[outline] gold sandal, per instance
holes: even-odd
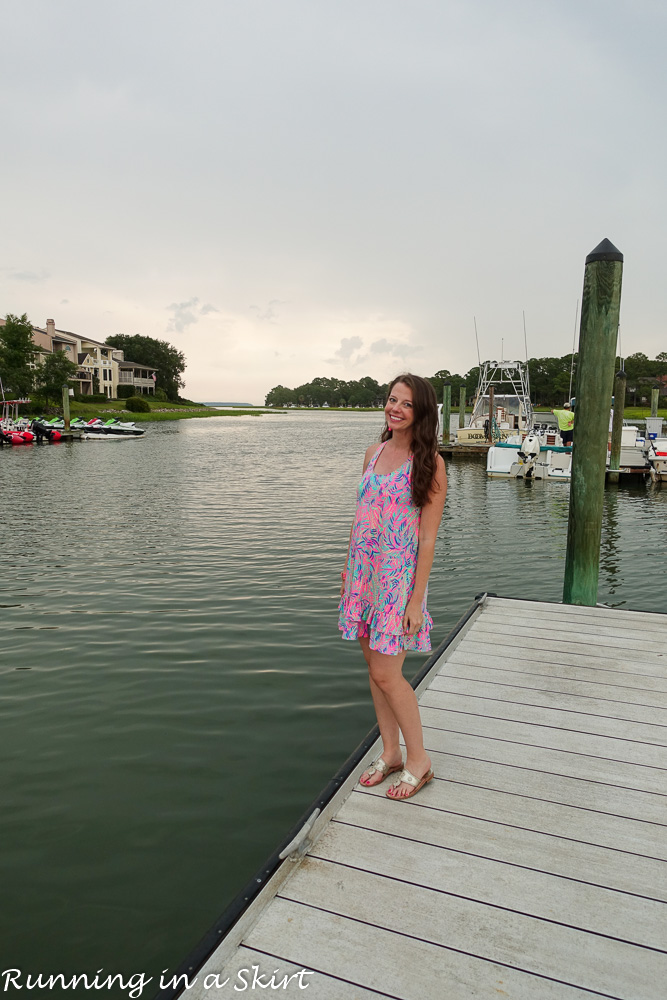
[[[389,767],[380,755],[364,772],[368,778],[372,777],[375,773],[379,773],[383,776],[380,781],[370,784],[359,779],[359,783],[364,787],[374,787],[380,784],[390,775],[403,769],[403,760],[400,764]]]
[[[401,773],[386,792],[386,797],[400,801],[414,796],[426,784],[431,781],[434,776],[432,767],[425,773],[421,779],[418,778],[405,768],[401,772]],[[408,794],[400,796],[389,795],[391,789],[397,789],[402,782],[414,786]]]

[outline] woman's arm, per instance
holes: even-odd
[[[341,573],[341,598],[343,595],[345,587],[346,570],[348,562],[352,535],[354,524],[353,522],[350,532],[348,547],[346,555],[344,569]],[[365,474],[367,467],[377,446],[372,444],[365,452],[362,475]]]
[[[421,510],[417,560],[413,590],[405,611],[403,621],[404,632],[414,635],[421,627],[423,620],[421,608],[433,561],[436,539],[443,512],[447,488],[446,472],[443,458],[438,454],[436,462],[436,472],[428,501]]]

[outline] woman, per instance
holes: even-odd
[[[393,772],[401,772],[386,793],[395,800],[413,797],[433,776],[430,759],[424,748],[422,728],[415,691],[401,674],[406,650],[429,651],[432,621],[426,609],[427,584],[446,495],[445,465],[437,449],[438,416],[436,395],[430,383],[417,375],[405,374],[396,378],[389,389],[380,447],[373,445],[366,451],[355,520],[351,531],[347,562],[342,578],[339,626],[345,639],[358,639],[368,666],[371,691],[383,745],[382,753],[360,778],[362,785],[377,785]],[[404,765],[399,744],[399,729],[406,744],[406,759]]]

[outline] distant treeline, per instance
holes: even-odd
[[[308,407],[366,407],[383,406],[389,384],[381,384],[369,376],[356,381],[345,381],[335,378],[319,377],[310,382],[292,389],[279,385],[270,390],[265,399],[265,405],[273,407],[303,406]],[[557,358],[533,358],[528,361],[530,379],[531,397],[534,405],[549,406],[562,403],[568,398],[572,371],[572,394],[576,386],[577,353]],[[628,397],[635,403],[650,396],[651,387],[667,375],[667,352],[661,352],[652,361],[644,353],[638,352],[624,359]],[[428,377],[441,401],[444,382],[450,382],[452,389],[452,406],[458,406],[461,385],[465,387],[466,400],[472,403],[479,378],[479,367],[475,366],[464,375],[454,374],[444,369]],[[667,385],[662,385],[661,394],[667,395]],[[616,358],[616,370],[620,369],[621,359]]]

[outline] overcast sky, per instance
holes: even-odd
[[[462,373],[477,363],[473,320],[476,316],[482,357],[524,357],[522,310],[532,357],[570,352],[586,255],[606,236],[625,254],[621,323],[622,353],[667,351],[664,235],[667,229],[666,83],[667,5],[657,0],[278,0],[57,0],[3,1],[0,61],[2,123],[0,245],[0,309],[95,337],[139,333],[171,341],[188,357],[186,394],[192,399],[259,401],[277,383],[292,387],[320,375],[384,380],[406,368],[427,376],[442,368]]]

